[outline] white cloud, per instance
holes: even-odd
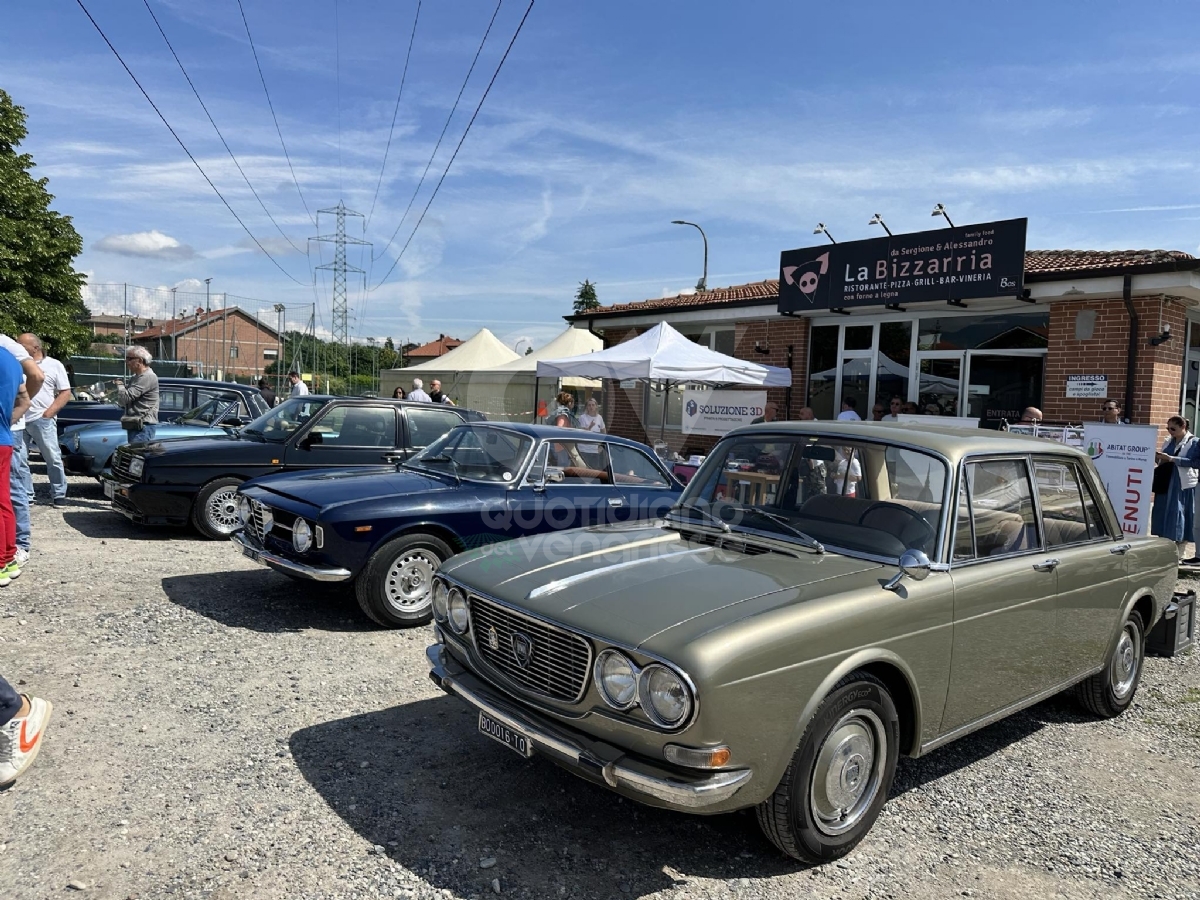
[[[183,260],[192,258],[196,255],[194,249],[170,236],[156,230],[151,231],[108,235],[93,243],[92,249],[102,252],[129,256],[164,259]]]

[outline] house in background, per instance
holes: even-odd
[[[464,341],[441,334],[438,339],[409,349],[408,345],[405,346],[404,361],[406,367],[424,363],[442,356],[461,345]]]
[[[280,337],[276,330],[239,307],[232,306],[206,312],[198,307],[192,315],[186,313],[143,330],[133,336],[134,343],[144,347],[157,359],[185,361],[199,376],[223,380],[260,376],[280,355]]]

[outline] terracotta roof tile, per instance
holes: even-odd
[[[437,357],[445,354],[462,344],[462,340],[442,335],[436,340],[419,346],[407,351],[405,355],[409,357]]]
[[[134,341],[150,340],[171,335],[177,335],[196,328],[207,322],[220,321],[222,317],[222,310],[218,309],[207,312],[198,309],[196,314],[173,319],[169,319],[133,335]],[[226,311],[227,315],[235,315],[247,320],[255,321],[254,317],[239,307],[229,307]],[[274,335],[276,330],[266,322],[258,320],[258,324],[267,331]]]
[[[1105,270],[1120,270],[1150,267],[1168,267],[1173,264],[1184,263],[1180,268],[1200,268],[1200,260],[1182,251],[1152,250],[1122,250],[1100,251],[1074,250],[1032,250],[1026,252],[1026,274],[1038,276]],[[779,283],[776,278],[704,291],[685,292],[674,296],[599,307],[587,315],[567,318],[585,319],[591,316],[605,316],[713,306],[759,300],[774,300],[778,295]]]

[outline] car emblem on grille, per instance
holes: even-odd
[[[534,647],[532,640],[526,635],[520,632],[514,632],[511,637],[512,648],[517,662],[522,668],[526,668],[529,664],[532,658]]]
[[[499,640],[497,631],[493,626],[489,626],[486,635],[487,645],[494,651],[499,651]]]

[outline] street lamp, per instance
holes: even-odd
[[[707,290],[707,272],[708,250],[707,239],[703,230],[698,224],[683,220],[673,220],[671,224],[682,225],[688,225],[696,228],[699,230],[703,240],[704,252],[703,272],[702,277],[696,286],[698,291],[703,291]]]
[[[281,303],[277,303],[272,307],[277,314],[277,344],[276,367],[276,394],[282,391],[282,367],[284,363],[285,356],[283,344],[284,326],[284,313],[286,309],[285,305]]]
[[[940,216],[945,218],[945,219],[951,227],[955,227],[950,219],[944,206],[942,203],[937,203],[930,215],[936,217]]]
[[[817,226],[813,231],[814,234],[824,234],[832,243],[836,244],[836,241],[828,231],[824,223],[819,222]]]

